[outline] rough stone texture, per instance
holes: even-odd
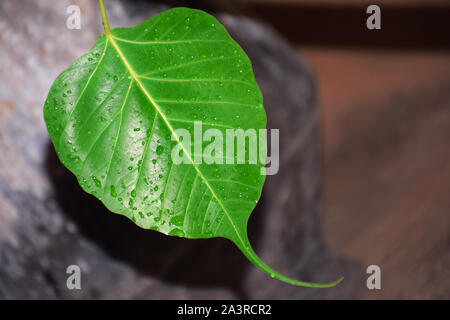
[[[225,239],[189,240],[169,237],[152,231],[142,230],[125,218],[107,211],[99,201],[82,191],[72,174],[60,164],[50,143],[42,117],[42,107],[52,82],[75,58],[87,51],[102,31],[96,1],[19,1],[7,0],[0,2],[0,164],[0,299],[26,298],[64,299],[81,298],[148,298],[152,299],[181,298],[288,298],[348,298],[358,296],[357,281],[362,281],[363,270],[360,266],[339,257],[324,246],[317,228],[316,214],[320,205],[321,164],[319,155],[318,116],[314,78],[306,63],[269,26],[241,17],[219,15],[220,19],[249,55],[253,63],[257,80],[263,92],[270,128],[280,128],[280,145],[281,161],[279,174],[268,177],[261,200],[249,223],[251,242],[264,261],[282,273],[307,281],[331,281],[344,274],[347,279],[337,288],[326,290],[298,288],[273,280],[248,262],[238,249]],[[136,2],[107,1],[111,26],[131,26],[162,10],[166,6]],[[74,3],[80,5],[82,12],[82,30],[68,30],[65,26],[67,5]],[[66,267],[73,263],[82,268],[82,290],[67,290],[66,285]]]

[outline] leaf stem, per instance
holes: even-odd
[[[284,282],[297,286],[307,287],[314,288],[328,288],[333,287],[340,283],[345,277],[342,277],[335,281],[331,283],[322,284],[320,283],[313,283],[301,281],[285,276],[277,272],[265,264],[256,254],[250,245],[247,235],[244,239],[245,244],[239,241],[232,240],[241,250],[248,259],[254,264],[262,270],[267,273],[272,277]]]
[[[103,1],[104,0],[98,0],[100,9],[101,11],[102,19],[105,31],[107,36],[108,36],[112,33],[111,32],[109,25],[108,19],[106,13],[105,7]]]

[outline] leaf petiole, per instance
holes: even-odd
[[[102,19],[105,31],[107,35],[110,35],[111,33],[109,25],[109,22],[107,17],[106,12],[104,5],[103,0],[98,0],[100,9],[101,11]]]
[[[240,249],[244,254],[251,262],[262,270],[267,273],[273,278],[275,278],[281,281],[292,285],[305,287],[316,288],[328,288],[333,287],[340,283],[345,277],[342,277],[335,281],[331,283],[315,283],[300,281],[283,275],[277,272],[264,263],[257,255],[251,247],[247,236],[242,242],[238,241],[233,241]]]

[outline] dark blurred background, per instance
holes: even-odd
[[[328,244],[342,253],[366,264],[377,264],[383,269],[383,289],[379,291],[365,291],[362,296],[368,298],[450,298],[450,40],[449,36],[450,1],[405,0],[366,1],[360,0],[335,1],[268,0],[264,1],[245,1],[266,18],[291,41],[313,67],[318,77],[324,162],[324,205],[321,228]],[[381,9],[381,30],[370,31],[364,28],[364,9],[369,4],[378,4]]]
[[[387,0],[374,2],[359,0],[316,0],[106,1],[112,26],[133,25],[170,5],[200,8],[217,15],[248,53],[254,65],[257,79],[263,91],[270,127],[300,132],[303,143],[292,150],[282,144],[282,159],[287,159],[278,177],[269,177],[261,203],[251,217],[250,237],[269,264],[292,276],[308,280],[329,281],[344,273],[347,283],[326,293],[273,284],[246,262],[232,246],[220,240],[192,241],[168,238],[153,232],[137,231],[131,223],[105,211],[97,201],[82,193],[71,175],[60,165],[48,140],[42,120],[42,105],[53,79],[77,57],[87,51],[102,31],[95,0],[63,1],[56,6],[45,0],[19,2],[7,0],[0,4],[0,264],[0,298],[281,298],[383,298],[406,299],[450,298],[450,2],[445,0]],[[64,267],[74,259],[86,271],[91,282],[88,293],[66,293]],[[54,27],[65,23],[65,8],[73,3],[81,6],[83,14],[82,30],[70,31]],[[373,264],[380,265],[382,273],[382,290],[368,290],[365,285],[365,267]],[[366,8],[371,3],[381,7],[381,30],[368,30]],[[291,201],[273,193],[279,189],[285,190]],[[25,275],[32,268],[39,270],[30,278]],[[36,23],[19,24],[25,17]],[[284,100],[275,96],[293,94]],[[297,183],[287,178],[299,176]],[[282,118],[280,112],[290,115]]]
[[[450,39],[449,35],[450,2],[437,0],[393,0],[375,1],[353,0],[336,1],[280,0],[243,0],[249,11],[262,16],[275,26],[304,55],[318,77],[324,162],[324,208],[321,213],[323,233],[328,244],[347,256],[363,261],[365,265],[376,264],[383,269],[383,289],[379,291],[364,291],[364,298],[450,298]],[[365,9],[371,3],[381,7],[381,30],[368,30],[364,27]]]

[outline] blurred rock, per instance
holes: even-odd
[[[5,1],[0,2],[0,104],[0,299],[140,298],[160,299],[173,298],[259,298],[263,299],[334,298],[348,298],[357,296],[362,283],[363,270],[356,264],[343,259],[324,247],[319,234],[316,214],[320,207],[321,164],[315,79],[308,66],[288,44],[267,25],[245,18],[223,14],[218,16],[233,36],[244,48],[252,60],[257,80],[263,92],[270,128],[280,128],[280,143],[281,161],[279,174],[268,177],[261,200],[249,223],[250,239],[263,260],[280,272],[305,281],[329,282],[344,274],[347,279],[336,288],[325,290],[298,288],[272,279],[248,262],[238,249],[225,239],[189,240],[169,237],[152,231],[142,230],[125,218],[108,212],[99,201],[82,191],[72,174],[60,164],[50,143],[41,114],[46,95],[54,79],[76,58],[88,50],[103,30],[95,1]],[[106,2],[111,26],[132,26],[167,7],[153,3],[116,1]],[[66,268],[74,263],[82,268],[82,290],[68,290],[66,286]],[[72,4],[80,5],[82,13],[82,30],[66,29],[66,7]]]

